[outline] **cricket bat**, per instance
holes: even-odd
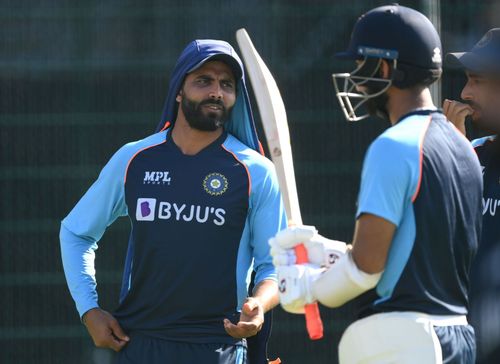
[[[277,85],[271,73],[255,48],[246,30],[242,28],[236,32],[236,37],[247,72],[254,92],[272,160],[275,166],[280,189],[282,194],[287,215],[291,224],[302,224],[295,178],[289,131],[285,107]],[[323,327],[317,303],[305,306],[306,325],[309,336],[312,340],[322,339],[323,335]],[[297,264],[303,264],[308,262],[307,249],[301,244],[295,248],[297,259]]]

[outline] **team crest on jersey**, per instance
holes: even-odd
[[[204,190],[209,194],[214,196],[218,196],[223,194],[227,190],[228,186],[228,182],[227,178],[223,175],[219,173],[210,173],[204,178],[203,183]]]

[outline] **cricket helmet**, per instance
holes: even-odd
[[[428,86],[439,78],[442,72],[442,49],[439,35],[430,20],[421,13],[410,8],[395,4],[375,8],[360,16],[355,24],[347,50],[336,54],[336,58],[359,61],[356,69],[350,73],[336,73],[332,74],[337,97],[348,121],[356,121],[368,117],[371,113],[358,116],[356,111],[368,100],[382,97],[391,85],[402,89],[420,85]],[[388,79],[380,77],[380,71],[382,60],[386,60],[390,67],[390,74]],[[386,112],[375,113],[380,117],[387,118]]]

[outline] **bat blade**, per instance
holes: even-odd
[[[236,36],[251,83],[254,92],[271,156],[274,163],[288,218],[296,224],[302,224],[302,221],[296,186],[288,124],[285,107],[278,87],[271,73],[255,48],[248,34],[245,29],[238,29]]]
[[[294,224],[302,224],[300,209],[296,185],[289,131],[285,107],[277,85],[271,73],[255,48],[248,34],[245,29],[239,29],[236,34],[237,41],[253,88],[271,156],[275,166],[279,184],[288,217]],[[306,305],[305,310],[307,330],[311,339],[316,340],[323,337],[323,327],[317,303]],[[295,248],[298,264],[308,263],[307,251],[302,243]]]

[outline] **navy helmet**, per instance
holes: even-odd
[[[469,52],[447,53],[445,60],[446,66],[453,68],[464,68],[473,72],[500,75],[500,28],[494,28],[489,30]]]
[[[367,101],[384,95],[388,88],[393,85],[401,89],[408,88],[418,85],[428,86],[438,79],[442,72],[442,50],[441,43],[438,33],[429,19],[421,13],[410,8],[394,4],[372,9],[358,18],[351,36],[350,42],[347,50],[336,54],[336,58],[358,60],[358,66],[352,73],[339,73],[333,74],[333,78],[337,96],[346,117],[349,121],[356,121],[369,117],[369,113],[359,116],[356,113],[360,106]],[[390,77],[386,80],[379,75],[382,60],[386,60],[390,66]]]

